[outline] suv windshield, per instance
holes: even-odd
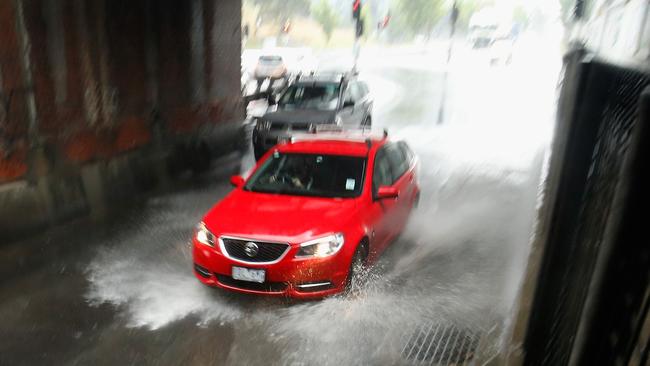
[[[263,64],[278,64],[282,62],[282,58],[279,56],[262,56],[259,58],[259,62]]]
[[[356,197],[360,195],[362,189],[366,158],[334,155],[286,153],[276,152],[254,173],[245,186],[246,190],[257,192],[326,197]]]
[[[330,110],[336,109],[338,103],[340,84],[313,84],[311,85],[294,85],[288,88],[279,100],[279,107],[285,109],[307,109]]]

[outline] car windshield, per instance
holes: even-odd
[[[278,64],[282,62],[282,58],[279,56],[262,56],[259,58],[259,62],[262,64]]]
[[[275,152],[252,176],[245,186],[246,190],[257,192],[310,196],[347,198],[360,196],[362,190],[365,165],[365,158],[335,155],[286,153]]]
[[[286,90],[279,101],[279,107],[283,109],[306,109],[329,110],[333,110],[337,108],[340,87],[339,84],[317,84],[313,85],[293,85]]]

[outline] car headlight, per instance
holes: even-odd
[[[196,240],[201,243],[210,246],[214,247],[216,240],[215,236],[209,231],[203,222],[202,222],[196,226]]]
[[[256,121],[255,129],[259,131],[262,130],[269,130],[272,122],[258,118]]]
[[[301,244],[296,257],[300,258],[313,257],[323,257],[330,256],[338,252],[342,247],[344,243],[344,237],[342,233],[338,233],[332,235],[312,240]]]

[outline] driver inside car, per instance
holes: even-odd
[[[313,182],[314,164],[313,160],[308,157],[299,162],[295,167],[292,175],[291,182],[295,188],[299,188],[308,190],[312,188]]]
[[[269,183],[273,183],[280,182],[285,184],[289,184],[295,188],[306,190],[311,189],[314,179],[313,177],[315,169],[315,163],[313,158],[307,157],[302,159],[296,159],[292,161],[290,166],[284,168],[281,166],[276,173],[268,178]]]

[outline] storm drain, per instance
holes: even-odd
[[[412,365],[472,365],[484,337],[484,332],[451,325],[434,322],[418,326],[414,331],[406,335],[404,345],[401,351],[401,356],[403,360]]]

